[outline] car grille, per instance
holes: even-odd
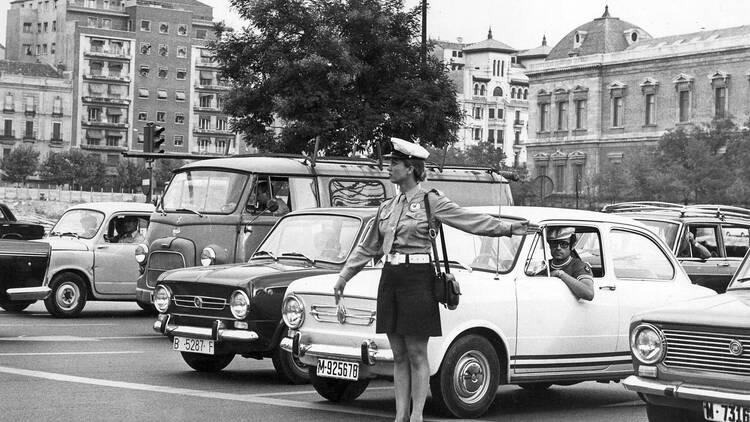
[[[663,364],[672,368],[695,369],[719,373],[743,375],[750,375],[750,336],[730,333],[710,332],[708,328],[703,331],[698,331],[664,328],[663,332],[666,340],[666,354]],[[735,354],[729,351],[731,342],[735,342],[734,347]],[[742,347],[737,347],[740,343]]]
[[[188,295],[175,295],[173,300],[176,306],[180,307],[215,310],[222,310],[226,305],[226,300],[222,298],[218,298],[202,296]]]
[[[371,310],[359,308],[350,308],[334,306],[318,305],[312,305],[310,313],[317,321],[327,323],[344,323],[356,325],[362,325],[367,326],[372,324],[375,320],[376,312]]]
[[[185,268],[185,263],[184,258],[179,252],[155,251],[149,254],[147,272],[147,285],[152,288],[154,288],[159,275],[168,270],[178,268]]]

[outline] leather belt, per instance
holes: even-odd
[[[425,253],[405,254],[396,252],[394,253],[390,253],[385,255],[385,262],[392,265],[409,264],[429,264],[431,260],[430,254]]]

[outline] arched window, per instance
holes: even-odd
[[[523,95],[523,99],[526,100],[528,96],[528,89],[524,89]]]
[[[498,97],[502,97],[503,95],[503,91],[501,87],[498,86],[494,88],[493,92],[493,96]]]
[[[474,95],[479,95],[479,84],[474,84]]]
[[[514,86],[511,91],[511,99],[516,98],[516,89]]]
[[[480,96],[485,96],[486,94],[486,86],[485,84],[481,84],[480,87]]]

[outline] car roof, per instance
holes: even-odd
[[[602,211],[609,213],[615,213],[641,219],[660,220],[679,222],[688,222],[737,223],[746,224],[750,223],[750,209],[733,206],[710,204],[699,204],[687,205],[662,202],[636,201],[613,204],[605,206]]]
[[[259,156],[246,156],[244,157],[232,157],[201,160],[186,164],[175,172],[197,169],[212,169],[294,176],[311,176],[315,175],[363,178],[388,179],[388,160],[384,161],[382,167],[376,161],[368,159],[329,159],[321,158],[316,162],[314,168],[310,163],[310,159],[301,157]],[[445,166],[442,170],[433,165],[427,165],[426,172],[428,180],[497,181],[504,181],[503,177],[496,173],[491,173],[489,168],[481,168]]]
[[[72,206],[67,210],[78,209],[88,209],[100,211],[109,214],[120,212],[145,212],[149,213],[153,212],[155,208],[153,204],[149,203],[129,202],[94,202],[90,203],[83,203]]]

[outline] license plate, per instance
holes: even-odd
[[[214,340],[198,339],[179,337],[175,336],[173,340],[173,350],[178,351],[214,355]]]
[[[330,378],[335,378],[356,381],[358,380],[359,370],[359,364],[355,362],[341,361],[337,360],[323,359],[319,358],[317,362],[317,368],[316,372],[318,376]]]
[[[728,404],[722,404],[706,402],[703,402],[704,418],[709,421],[730,422],[750,422],[750,408]]]

